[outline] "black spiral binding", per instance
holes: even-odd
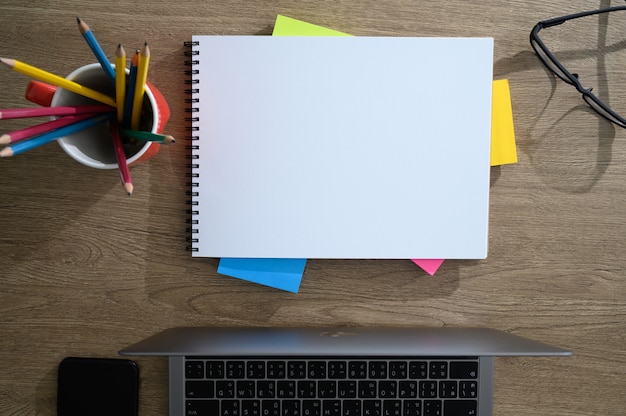
[[[199,89],[199,80],[197,76],[199,72],[197,68],[199,51],[194,48],[198,46],[198,41],[188,41],[183,44],[188,48],[184,53],[186,57],[185,65],[190,67],[184,71],[187,76],[185,93],[190,96],[185,99],[187,105],[185,111],[188,113],[185,119],[187,124],[186,129],[188,133],[185,138],[187,142],[186,148],[189,152],[189,156],[190,162],[188,166],[189,170],[188,176],[190,180],[187,184],[187,192],[189,209],[187,211],[189,227],[187,229],[187,250],[194,252],[198,251],[196,244],[198,243],[197,230],[199,210],[198,209],[198,198],[199,194],[197,190],[199,174],[197,171],[199,167],[199,140],[197,123],[199,119],[198,113],[199,109],[196,105],[200,102],[198,97]]]

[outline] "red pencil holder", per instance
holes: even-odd
[[[106,126],[96,126],[81,132],[61,138],[57,141],[69,156],[80,163],[90,167],[102,169],[114,169],[118,168],[113,148],[110,144],[110,134]],[[42,82],[32,80],[28,85],[25,92],[25,97],[30,101],[43,106],[78,105],[94,104],[92,100]],[[171,114],[170,109],[164,96],[153,84],[147,81],[141,129],[162,134]],[[67,78],[88,87],[114,96],[111,84],[99,64],[95,63],[84,66],[71,73]],[[155,142],[142,142],[127,151],[127,161],[130,167],[146,161],[155,156],[158,152],[160,144]],[[89,139],[85,140],[88,135]]]

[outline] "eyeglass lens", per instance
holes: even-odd
[[[536,52],[545,65],[548,66],[551,71],[560,78],[569,84],[572,84],[571,80],[568,77],[554,62],[550,56],[543,50],[542,46],[533,39],[532,38],[531,43]]]

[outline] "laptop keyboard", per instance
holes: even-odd
[[[275,358],[236,358],[216,359],[212,357],[185,357],[185,416],[450,416],[476,416],[478,407],[478,358],[447,358],[443,357],[392,359],[378,358],[312,358],[300,357],[283,360]]]

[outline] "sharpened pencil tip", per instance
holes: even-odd
[[[76,20],[79,25],[81,23],[81,19],[77,16],[76,15]]]
[[[10,67],[14,67],[15,65],[15,60],[11,59],[4,58],[0,58],[0,62],[1,62],[6,65]]]
[[[1,158],[14,156],[13,155],[13,151],[11,147],[4,147],[0,152],[0,156]]]
[[[132,183],[125,183],[124,186],[124,188],[127,193],[127,194],[129,197],[132,196],[132,195],[134,188]]]

